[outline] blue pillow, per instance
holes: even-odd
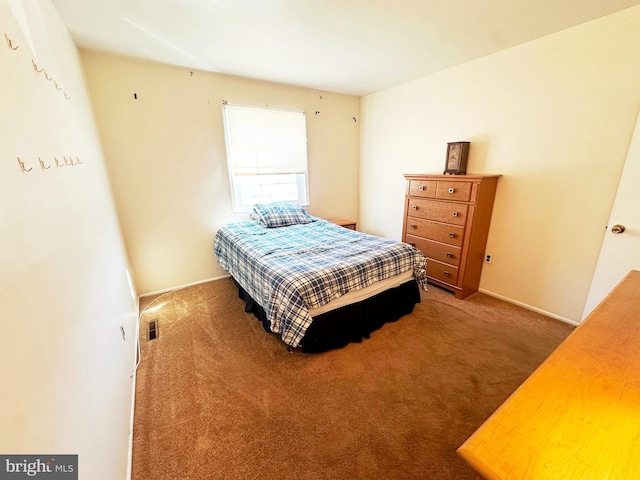
[[[316,221],[302,207],[288,202],[272,202],[274,203],[258,204],[254,205],[253,210],[250,216],[264,227],[271,228],[310,223]]]

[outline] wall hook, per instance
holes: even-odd
[[[10,48],[15,51],[16,50],[20,47],[18,46],[13,46],[11,39],[10,40],[6,33],[4,35],[7,43],[9,47]]]
[[[42,69],[42,73],[43,73],[46,79],[46,80],[50,81],[54,78],[52,77],[50,77],[46,71],[47,70]]]
[[[65,93],[67,92],[63,90],[63,93],[66,99],[70,99],[71,97],[67,95],[69,94]]]
[[[76,158],[77,164],[82,164],[85,163],[81,161],[77,155]]]
[[[53,82],[56,89],[58,90],[62,90],[62,88],[58,86],[57,82],[54,80]]]
[[[32,59],[32,63],[33,67],[37,74],[38,73],[42,73],[43,71],[43,69],[41,69],[37,66],[36,62]]]
[[[39,163],[40,161],[41,169],[44,170],[51,168],[51,166],[46,166],[40,157],[38,157]]]
[[[23,161],[21,161],[20,157],[17,157],[17,160],[21,169],[22,172],[28,172],[32,170],[32,167],[27,169]]]
[[[73,160],[68,159],[66,156],[63,156],[64,162],[64,164],[68,166],[72,166],[74,165]]]
[[[57,168],[65,166],[64,165],[64,162],[63,164],[59,163],[58,159],[54,155],[54,160]]]

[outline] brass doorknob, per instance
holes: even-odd
[[[620,234],[624,232],[625,231],[625,227],[623,225],[615,224],[611,229],[612,233],[616,234]]]

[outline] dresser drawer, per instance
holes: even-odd
[[[417,217],[447,223],[458,225],[465,225],[467,219],[468,205],[458,203],[412,198],[410,198],[408,207],[409,215]]]
[[[455,285],[457,284],[458,268],[450,265],[433,260],[428,260],[427,263],[427,269],[426,267],[427,276],[443,282]]]
[[[441,199],[460,201],[469,201],[471,197],[472,183],[468,182],[438,181],[436,192],[436,198]]]
[[[414,180],[409,181],[409,195],[414,196],[434,198],[436,197],[437,181]]]
[[[464,227],[436,222],[419,218],[407,216],[406,234],[425,238],[456,246],[462,246],[463,241]]]
[[[406,242],[414,246],[422,252],[426,257],[456,266],[460,265],[461,248],[456,246],[442,243],[411,235],[406,235]]]

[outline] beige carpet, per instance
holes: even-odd
[[[194,479],[468,479],[479,478],[454,452],[572,330],[570,326],[479,293],[461,302],[448,292],[431,286],[413,313],[372,333],[371,339],[323,354],[288,353],[278,336],[265,333],[260,323],[246,313],[231,280],[221,280],[187,288],[161,297],[150,306],[163,308],[143,314],[141,329],[142,360],[138,370],[134,427],[133,480]],[[146,340],[147,323],[157,319],[160,337],[150,342]]]

